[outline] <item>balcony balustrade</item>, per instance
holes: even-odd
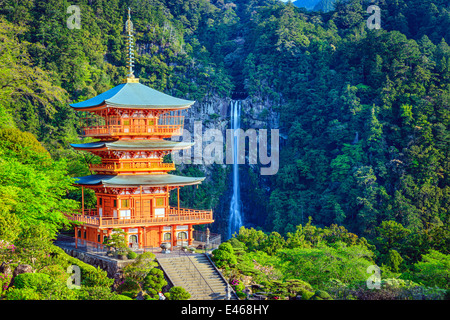
[[[179,125],[102,125],[86,127],[82,127],[82,135],[88,137],[95,137],[118,136],[163,136],[182,135],[183,124]]]
[[[129,172],[137,172],[142,171],[140,172],[156,171],[154,172],[163,171],[172,171],[176,169],[174,163],[152,162],[148,161],[144,162],[140,161],[138,162],[115,162],[96,164],[90,164],[90,170],[98,172],[112,172],[116,173]]]
[[[161,217],[126,217],[122,218],[102,217],[96,214],[96,210],[94,209],[85,210],[85,214],[77,214],[67,215],[68,219],[75,222],[79,222],[87,225],[99,228],[115,228],[126,227],[149,226],[165,225],[184,224],[208,224],[214,222],[212,210],[200,210],[171,207],[169,207],[165,215]]]

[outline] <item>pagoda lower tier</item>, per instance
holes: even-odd
[[[164,242],[169,242],[172,246],[193,244],[193,225],[210,224],[214,222],[211,210],[195,210],[169,206],[169,192],[182,186],[199,184],[205,178],[198,178],[178,176],[167,174],[140,176],[128,175],[94,175],[77,178],[77,184],[83,188],[89,188],[94,190],[97,198],[97,204],[96,209],[82,209],[80,213],[69,215],[69,219],[80,224],[75,225],[75,238],[103,245],[106,238],[110,236],[114,228],[120,228],[126,232],[129,246],[135,248],[158,247]]]

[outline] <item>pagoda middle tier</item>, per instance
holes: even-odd
[[[194,143],[177,142],[158,139],[146,139],[144,140],[125,140],[103,141],[81,144],[70,144],[76,150],[88,151],[101,157],[102,164],[90,164],[90,170],[102,174],[156,174],[165,173],[175,170],[175,165],[172,163],[164,163],[162,158],[174,150],[179,150],[191,147]]]

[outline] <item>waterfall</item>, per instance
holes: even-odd
[[[235,232],[239,232],[239,228],[243,225],[243,221],[241,213],[240,189],[239,182],[238,154],[238,144],[239,140],[238,131],[234,131],[240,128],[240,123],[241,101],[237,100],[233,100],[231,104],[231,128],[234,134],[233,139],[233,180],[233,193],[229,213],[228,239],[229,237],[230,239]]]

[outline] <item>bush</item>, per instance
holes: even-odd
[[[6,274],[0,273],[0,295],[2,295],[3,291],[5,291],[8,287],[12,277],[10,274]]]
[[[138,283],[134,280],[130,278],[125,278],[125,279],[117,288],[117,292],[124,295],[128,296],[134,299],[137,295],[141,290],[141,289]]]
[[[102,270],[100,267],[95,268],[95,267],[85,264],[84,263],[82,268],[80,265],[81,273],[81,285],[96,287],[96,286],[105,287],[111,287],[114,281],[115,280],[107,277],[107,272]]]
[[[161,291],[163,287],[167,285],[167,281],[165,280],[163,271],[159,269],[153,267],[144,279],[144,289],[148,291],[146,292],[153,297],[157,296],[159,291]]]
[[[27,288],[31,289],[36,290],[44,289],[45,288],[50,284],[51,280],[49,275],[41,273],[24,273],[17,275],[14,279],[14,287],[18,289],[23,289]]]
[[[76,290],[77,294],[77,299],[80,300],[97,300],[95,301],[102,300],[129,300],[130,298],[124,296],[120,297],[122,295],[112,292],[109,288],[103,287],[83,287],[79,290]],[[127,299],[122,299],[122,297],[124,297]]]
[[[190,299],[191,295],[185,289],[181,287],[179,287],[175,286],[171,288],[169,292],[170,293],[169,298],[170,296],[170,300],[186,300]]]
[[[311,292],[306,290],[302,290],[298,292],[301,296],[303,300],[309,300],[313,295],[314,297],[314,292]]]
[[[113,296],[110,300],[133,300],[133,299],[125,295],[117,294]]]
[[[42,273],[49,275],[52,280],[52,281],[56,281],[60,283],[66,283],[69,276],[69,275],[63,267],[59,265],[52,265],[45,267],[42,271]]]
[[[218,249],[214,250],[212,253],[213,254],[212,259],[218,268],[224,268],[228,269],[228,268],[237,264],[237,259],[233,248],[231,244],[227,242],[225,242],[220,245],[219,245]]]
[[[317,290],[314,294],[310,299],[311,300],[333,300],[333,298],[326,292],[321,290]]]
[[[127,255],[127,258],[130,259],[134,259],[138,256],[137,255],[135,252],[131,251],[129,251]]]
[[[138,282],[142,282],[151,269],[159,265],[155,260],[155,255],[150,252],[145,252],[145,253],[138,255],[134,262],[128,265],[123,269],[123,273],[125,277],[131,278]]]
[[[60,248],[53,246],[51,254],[55,263],[61,265],[64,270],[71,265],[76,265],[80,268],[81,274],[81,284],[85,286],[95,287],[97,286],[112,287],[114,280],[107,277],[107,272],[98,267],[98,269],[80,260],[70,256],[67,254]]]
[[[7,290],[5,297],[6,300],[40,300],[43,298],[42,297],[38,292],[31,288],[11,288]]]

